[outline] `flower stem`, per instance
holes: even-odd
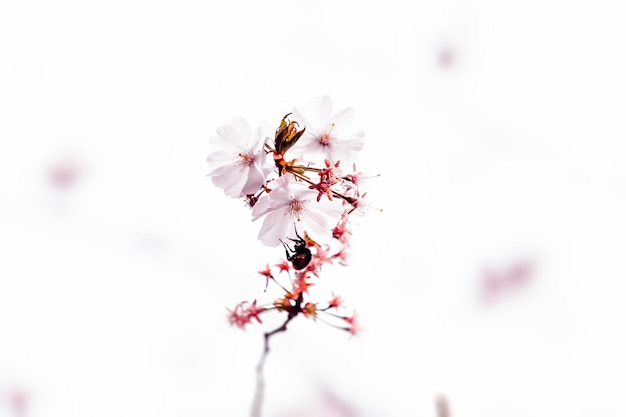
[[[261,417],[261,413],[264,397],[265,390],[264,367],[265,362],[270,350],[269,345],[270,337],[280,332],[286,331],[288,323],[301,312],[301,304],[303,297],[301,293],[298,298],[295,306],[288,310],[288,316],[284,323],[279,327],[271,331],[264,334],[264,346],[262,355],[256,368],[256,388],[251,411],[251,417]]]

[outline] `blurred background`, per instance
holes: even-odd
[[[281,250],[263,247],[256,238],[259,228],[240,201],[228,198],[206,178],[210,137],[218,126],[236,116],[277,124],[286,112],[316,96],[331,95],[338,110],[352,105],[356,111],[355,129],[366,131],[366,141],[357,166],[381,177],[371,181],[369,195],[377,210],[353,221],[353,248],[349,267],[327,267],[315,288],[323,298],[332,290],[357,312],[363,332],[355,338],[321,323],[300,319],[274,338],[266,366],[265,416],[495,417],[626,416],[625,303],[626,170],[624,157],[626,74],[624,11],[619,1],[507,0],[358,2],[354,1],[68,1],[2,0],[0,4],[0,417],[248,416],[265,327],[255,325],[243,332],[226,323],[226,307],[262,296],[263,280],[256,272],[281,258]]]

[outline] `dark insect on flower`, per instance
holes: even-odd
[[[287,259],[292,263],[293,267],[297,270],[301,270],[305,268],[310,262],[312,258],[312,254],[310,250],[306,246],[306,241],[298,234],[296,229],[297,239],[287,238],[294,243],[294,248],[292,249],[286,244],[281,240],[286,252]],[[295,230],[295,224],[294,227]]]

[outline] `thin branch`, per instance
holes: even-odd
[[[440,417],[451,417],[450,409],[449,404],[445,396],[439,396],[436,401],[437,412],[437,416]]]
[[[290,311],[286,320],[281,326],[272,331],[264,333],[264,349],[256,369],[256,389],[251,411],[251,417],[261,417],[261,413],[264,397],[265,390],[264,367],[265,362],[270,350],[269,347],[269,338],[280,332],[286,331],[288,323],[294,318],[296,317],[300,309],[300,304],[302,296],[300,295],[296,308],[295,308]]]

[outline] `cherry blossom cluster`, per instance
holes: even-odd
[[[314,100],[303,107],[295,107],[283,117],[273,132],[267,123],[253,129],[243,118],[237,118],[218,128],[212,143],[220,149],[208,155],[209,174],[214,184],[231,197],[243,199],[250,208],[253,221],[263,220],[258,237],[263,244],[272,247],[282,246],[286,257],[270,267],[269,263],[258,273],[265,278],[265,291],[271,283],[280,289],[282,295],[269,304],[258,305],[256,300],[242,302],[229,310],[228,319],[231,324],[243,329],[252,322],[262,323],[261,315],[270,311],[286,313],[287,317],[282,327],[269,334],[286,329],[286,324],[298,315],[321,320],[354,334],[358,331],[354,314],[342,314],[343,303],[340,297],[331,293],[325,302],[308,301],[309,290],[325,265],[336,263],[346,265],[351,233],[349,226],[351,214],[362,214],[368,206],[364,184],[369,175],[356,169],[356,157],[364,143],[364,132],[350,130],[354,113],[352,107],[334,112],[332,98],[325,96]]]

